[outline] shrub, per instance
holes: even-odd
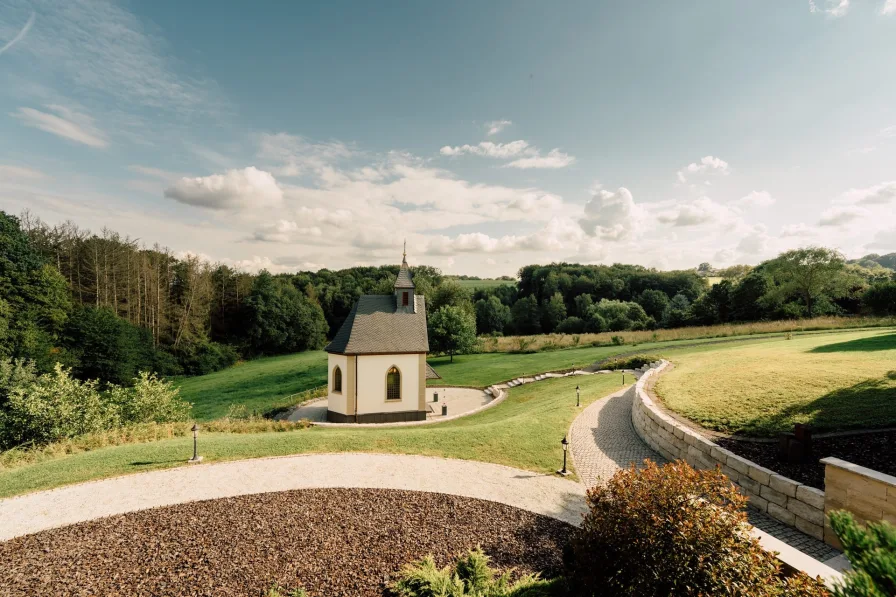
[[[614,370],[625,369],[635,369],[647,364],[649,364],[661,360],[662,357],[656,355],[644,354],[639,354],[626,357],[618,358],[611,360],[605,362],[601,367]]]
[[[557,594],[558,581],[549,581],[541,579],[536,575],[527,575],[512,584],[509,571],[499,576],[489,565],[489,558],[478,547],[457,559],[453,567],[438,568],[431,556],[406,566],[400,571],[398,580],[390,585],[393,594],[403,597],[545,597]]]
[[[190,375],[205,375],[231,366],[239,360],[239,355],[232,346],[210,341],[202,341],[186,346],[178,351],[177,356],[185,374]]]
[[[611,341],[613,345],[617,346],[622,345],[624,345],[625,342],[623,337],[621,336],[615,335],[611,337]]]
[[[557,333],[566,334],[578,334],[584,331],[585,324],[583,320],[576,316],[566,317],[557,327],[556,330]]]
[[[192,406],[178,397],[179,389],[174,387],[171,382],[157,378],[155,374],[141,372],[134,380],[133,386],[129,388],[115,387],[110,390],[109,395],[112,402],[119,408],[121,424],[144,423],[159,423],[183,421],[187,420]]]
[[[843,583],[834,588],[834,596],[839,597],[880,597],[896,595],[896,528],[886,522],[869,522],[866,529],[862,529],[848,512],[833,512],[830,516],[831,527],[837,535],[852,566],[853,570],[845,574]]]
[[[649,461],[641,471],[633,467],[619,472],[605,485],[588,490],[587,500],[589,510],[571,542],[567,557],[568,583],[576,596],[615,595],[662,596],[674,595],[819,596],[827,594],[819,580],[814,581],[802,575],[783,580],[776,558],[762,549],[757,540],[750,537],[744,508],[747,501],[720,471],[697,471],[680,461],[660,467]]]

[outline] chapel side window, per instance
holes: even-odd
[[[386,400],[401,400],[401,375],[399,370],[393,366],[388,371],[386,377]]]
[[[340,366],[336,366],[333,371],[333,392],[338,393],[342,393],[342,374]]]

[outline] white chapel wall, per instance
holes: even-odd
[[[419,381],[420,377],[419,354],[407,354],[375,355],[359,355],[358,360],[358,414],[402,412],[407,411],[415,411],[419,409]],[[386,374],[389,368],[394,365],[401,371],[402,399],[398,401],[386,401]]]
[[[347,369],[348,365],[348,359],[345,355],[332,354],[328,354],[328,410],[344,414],[354,414],[347,412],[347,404],[348,390],[347,385],[349,378]],[[338,365],[342,371],[342,393],[333,393],[333,374],[334,368]]]

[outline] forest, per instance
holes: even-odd
[[[58,362],[79,379],[130,386],[142,371],[168,377],[208,373],[254,357],[320,349],[338,329],[360,294],[391,293],[398,266],[361,267],[274,275],[264,270],[254,275],[140,242],[106,229],[94,234],[71,222],[50,226],[27,212],[18,218],[0,211],[0,359],[27,359],[38,372],[51,372]],[[799,318],[826,315],[896,315],[896,254],[867,256],[849,262],[835,249],[808,247],[786,252],[754,267],[737,266],[718,271],[705,263],[691,270],[659,271],[635,265],[585,265],[562,263],[522,266],[514,282],[471,290],[457,281],[476,277],[450,277],[427,265],[412,266],[417,292],[426,296],[432,351],[451,354],[475,350],[477,336],[618,331]],[[706,274],[711,271],[721,280],[711,285]]]

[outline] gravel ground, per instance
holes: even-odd
[[[560,567],[560,554],[572,528],[565,523],[494,502],[433,493],[375,489],[310,489],[251,495],[170,506],[110,517],[21,537],[0,544],[0,595],[159,595],[260,595],[274,583],[290,588],[303,585],[313,597],[381,596],[385,581],[406,563],[432,553],[440,565],[446,565],[452,557],[480,543],[499,568],[515,568],[520,572],[556,573]]]
[[[774,443],[740,441],[732,439],[714,439],[715,442],[737,454],[747,458],[790,478],[819,489],[824,489],[824,465],[818,462],[821,458],[832,456],[890,475],[896,475],[896,431],[813,439],[813,462],[806,464],[788,464],[779,461],[777,455],[778,445]]]

